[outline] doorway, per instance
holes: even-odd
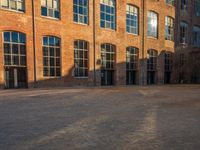
[[[27,86],[27,71],[26,67],[9,67],[5,68],[5,87],[6,89],[21,88],[27,88],[28,84]]]
[[[114,71],[112,70],[102,70],[101,73],[101,85],[104,86],[109,86],[114,85]]]

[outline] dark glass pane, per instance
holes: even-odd
[[[43,74],[44,76],[48,76],[49,69],[46,67],[44,67]]]
[[[18,42],[18,34],[19,33],[15,32],[10,33],[12,34],[12,42]]]
[[[49,45],[54,46],[55,45],[54,38],[55,37],[49,37]]]
[[[59,19],[60,17],[60,12],[59,11],[55,11],[55,18]]]
[[[26,56],[21,56],[20,58],[21,64],[22,66],[26,66]]]
[[[49,45],[48,42],[49,44],[48,40],[48,37],[43,37],[43,45]]]
[[[60,48],[56,48],[56,56],[59,57],[60,57]]]
[[[50,58],[50,66],[55,66],[55,59],[54,58]]]
[[[26,43],[26,38],[25,34],[20,33],[19,35],[20,43]]]
[[[61,76],[61,73],[60,68],[56,68],[56,76]]]
[[[60,58],[56,58],[56,66],[60,66]]]
[[[54,52],[54,48],[50,48],[49,51],[50,49],[50,56],[54,56],[55,55]]]
[[[48,48],[47,47],[43,47],[43,56],[48,56]]]
[[[12,57],[13,61],[13,65],[19,65],[19,56],[14,56]]]
[[[4,41],[6,42],[10,42],[10,32],[4,32]]]
[[[18,44],[12,44],[12,53],[15,54],[19,54]]]
[[[4,55],[5,66],[6,65],[11,65],[11,56],[9,55]]]
[[[55,68],[50,68],[50,76],[55,76]]]
[[[47,16],[47,8],[46,7],[42,7],[41,12],[41,13],[43,16]]]
[[[43,60],[43,64],[44,66],[48,66],[48,57],[44,57]]]
[[[26,46],[24,45],[20,45],[20,54],[26,55]]]
[[[4,43],[4,53],[6,54],[10,54],[11,53],[11,49],[10,44]]]
[[[60,46],[60,39],[59,38],[55,38],[55,44],[56,46]]]

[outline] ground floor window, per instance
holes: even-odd
[[[157,52],[158,51],[152,49],[148,50],[147,55],[147,84],[154,84],[156,83],[156,79],[157,65]]]

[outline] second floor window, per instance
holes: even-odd
[[[166,4],[168,4],[174,6],[174,0],[165,0]]]
[[[152,37],[157,38],[158,36],[158,16],[155,12],[151,11],[149,11],[148,14],[148,31],[147,35],[150,37]]]
[[[41,12],[42,16],[46,16],[59,19],[60,17],[60,11],[59,0],[41,0]]]
[[[8,9],[13,10],[24,12],[25,10],[25,0],[0,0],[0,8],[4,8]]]
[[[193,29],[193,46],[196,47],[200,47],[200,27],[196,26],[194,26]]]
[[[102,28],[106,28],[114,30],[116,29],[116,15],[115,6],[116,8],[115,0],[101,0],[100,13],[101,18],[100,21],[100,25]]]
[[[166,40],[170,40],[173,41],[174,37],[173,38],[174,34],[174,27],[173,18],[169,17],[166,17],[165,20],[165,38]]]
[[[187,43],[188,33],[188,24],[182,21],[180,24],[180,43],[182,44],[186,44]]]
[[[82,23],[84,24],[88,24],[88,0],[74,0],[73,4],[74,18],[74,22]]]
[[[188,0],[181,0],[181,10],[186,11],[187,11],[188,7]]]
[[[195,16],[200,16],[200,0],[194,0],[194,12]]]
[[[126,31],[129,32],[127,33],[138,34],[138,8],[128,4],[126,7]]]

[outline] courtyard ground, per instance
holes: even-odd
[[[140,86],[126,87],[88,88],[65,88],[46,89],[0,90],[0,150],[200,150],[200,85],[171,85],[169,86],[152,86],[138,87]]]

